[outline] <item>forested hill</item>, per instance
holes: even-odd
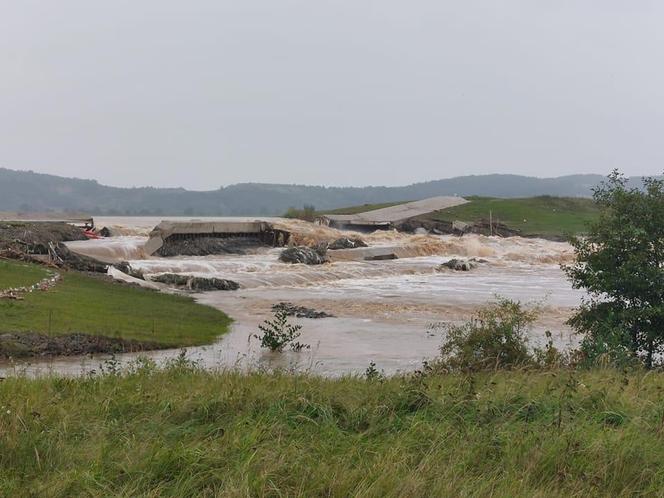
[[[85,180],[0,168],[0,211],[68,211],[87,212],[91,214],[134,215],[280,215],[290,207],[300,207],[306,204],[315,206],[318,210],[358,204],[413,200],[440,195],[474,195],[500,197],[520,197],[542,195],[569,196],[590,196],[592,187],[604,179],[599,175],[576,175],[545,179],[514,175],[496,175],[466,176],[420,183],[399,187],[332,187],[249,183],[237,184],[210,191],[190,191],[180,188],[121,188],[105,186],[93,180]]]

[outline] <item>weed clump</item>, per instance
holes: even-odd
[[[301,325],[288,323],[288,313],[282,309],[277,309],[274,313],[274,320],[266,320],[257,327],[263,333],[260,335],[254,335],[254,337],[260,340],[262,347],[274,352],[282,352],[286,346],[290,346],[292,351],[298,352],[304,349],[310,349],[309,345],[301,343],[297,340],[300,336]]]
[[[381,381],[385,380],[385,374],[377,368],[375,361],[371,361],[369,365],[365,371],[365,376],[366,380],[371,381]]]

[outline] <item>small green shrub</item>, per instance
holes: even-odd
[[[199,370],[201,367],[200,361],[198,360],[187,358],[187,352],[186,348],[181,348],[177,356],[172,358],[168,359],[165,364],[166,368],[168,369],[186,372]]]
[[[305,204],[302,209],[298,209],[294,207],[290,207],[283,216],[286,218],[295,219],[299,219],[311,222],[315,220],[317,212],[315,206]]]
[[[385,375],[384,372],[378,370],[375,362],[371,361],[369,365],[365,371],[365,378],[369,381],[381,381],[385,379]]]
[[[291,350],[297,352],[311,347],[307,344],[303,344],[297,341],[300,336],[301,325],[297,324],[290,324],[288,321],[288,315],[283,309],[275,311],[273,320],[266,320],[258,327],[262,334],[253,336],[261,341],[261,347],[267,348],[274,352],[281,352],[285,347],[290,345]]]

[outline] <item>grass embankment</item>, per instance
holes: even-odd
[[[592,199],[544,196],[537,197],[505,199],[501,198],[473,197],[467,197],[469,203],[433,213],[429,218],[441,221],[453,221],[457,220],[471,222],[482,220],[488,220],[491,212],[493,221],[502,223],[510,228],[520,230],[522,234],[532,236],[536,235],[562,237],[566,235],[573,235],[585,232],[587,223],[596,219],[599,215],[599,209]]]
[[[92,378],[31,380],[10,378],[0,383],[0,489],[4,496],[506,496],[660,496],[664,486],[663,373],[624,374],[611,370],[580,373],[561,371],[435,376],[418,381],[394,377],[383,382],[349,378],[330,380],[305,376],[214,374],[173,367],[162,372],[148,368],[130,375]]]
[[[489,219],[489,213],[492,213],[493,221],[503,223],[509,228],[519,230],[526,236],[538,236],[561,238],[586,232],[587,224],[599,217],[599,209],[590,198],[579,198],[544,196],[524,198],[498,198],[467,196],[469,203],[439,211],[421,217],[436,221],[462,221],[471,223]],[[311,219],[323,214],[355,214],[403,204],[406,201],[380,204],[370,204],[341,208],[328,211],[306,213]],[[291,210],[288,216],[304,218],[304,210]]]
[[[0,300],[0,333],[33,332],[52,335],[79,333],[146,342],[175,347],[207,344],[226,331],[231,320],[223,313],[213,308],[195,303],[190,297],[164,294],[149,290],[129,286],[75,272],[61,272],[62,278],[51,290],[25,294],[23,301]],[[38,266],[17,262],[4,262],[0,268],[0,282],[14,282],[23,278],[26,283],[34,283],[43,277],[44,269]]]
[[[48,271],[44,268],[28,263],[20,263],[12,261],[0,260],[0,291],[12,288],[21,287],[27,287],[37,283],[49,275]]]

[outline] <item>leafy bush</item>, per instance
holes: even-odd
[[[478,371],[511,368],[531,364],[533,359],[528,349],[526,333],[537,316],[537,310],[525,310],[519,302],[500,298],[497,303],[485,307],[476,312],[475,316],[462,325],[446,325],[446,338],[440,349],[440,357],[439,366],[449,371]]]
[[[300,336],[301,325],[297,324],[293,325],[288,322],[288,315],[286,311],[280,309],[275,311],[273,320],[266,320],[258,327],[262,335],[254,335],[255,338],[260,339],[262,347],[267,348],[274,352],[281,352],[289,344],[292,351],[300,351],[303,349],[307,349],[311,346],[296,341]]]
[[[529,349],[527,335],[533,322],[538,318],[539,308],[524,309],[521,303],[500,297],[497,302],[482,308],[468,321],[460,325],[438,324],[445,329],[446,337],[440,349],[440,356],[431,363],[426,363],[421,373],[428,374],[441,371],[454,372],[474,372],[492,370],[517,368],[527,366],[533,368],[556,368],[576,364],[576,352],[566,353],[559,350],[553,345],[550,332],[545,333],[548,340],[544,348]]]
[[[316,217],[316,210],[315,206],[305,204],[302,209],[298,209],[291,206],[284,215],[285,218],[296,219],[300,219],[306,221],[314,221]]]

